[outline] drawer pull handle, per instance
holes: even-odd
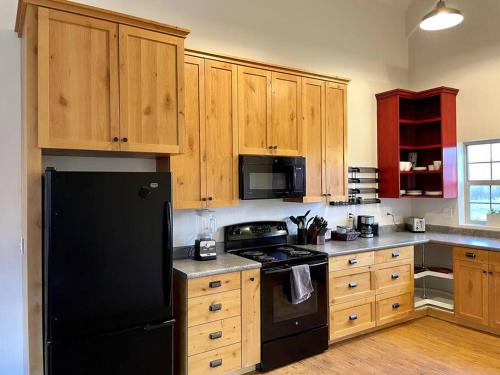
[[[359,261],[355,258],[351,258],[353,259],[349,259],[349,261],[348,261],[350,265],[357,264],[358,262]]]
[[[356,314],[352,314],[349,316],[349,320],[352,321],[353,321],[358,319],[358,315]]]
[[[476,254],[472,252],[467,252],[465,253],[466,257],[470,258],[474,258],[472,259],[476,258]]]
[[[213,312],[218,311],[222,309],[222,304],[220,303],[216,304],[213,304],[209,306],[209,311]]]
[[[398,273],[392,273],[391,275],[391,279],[392,279],[394,280],[399,278],[400,277]]]
[[[222,335],[222,331],[218,331],[216,332],[210,333],[209,336],[210,340],[215,340],[221,338],[223,334]]]
[[[393,309],[397,309],[401,306],[400,305],[399,303],[396,303],[392,304],[392,306]]]
[[[221,287],[221,281],[219,280],[217,281],[213,281],[209,283],[209,287],[212,288],[216,288]]]
[[[213,368],[218,367],[222,365],[222,359],[217,359],[210,362],[210,367]]]
[[[357,282],[350,282],[348,285],[349,288],[356,288],[358,286]]]
[[[396,251],[394,252],[392,252],[392,257],[395,258],[400,256],[400,253]]]

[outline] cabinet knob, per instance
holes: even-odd
[[[330,193],[325,194],[329,197],[331,197],[333,195]]]
[[[274,149],[276,150],[278,147],[277,145],[274,145],[273,148]]]
[[[113,137],[112,141],[113,139],[113,142],[118,142],[119,140],[119,138],[117,137]]]
[[[397,279],[399,278],[399,274],[397,273],[392,273],[391,275],[391,279]]]
[[[355,258],[351,258],[353,259],[349,259],[348,262],[350,265],[353,265],[358,263],[358,260]]]
[[[393,310],[394,309],[398,309],[400,307],[400,303],[395,303],[393,304],[392,305]]]
[[[482,271],[484,275],[485,274],[488,272],[484,270]]]
[[[213,200],[213,197],[208,197],[208,200],[211,201]]]
[[[358,315],[356,314],[352,314],[349,316],[349,320],[353,321],[358,319]]]
[[[348,285],[349,288],[356,288],[358,286],[357,282],[350,282]]]
[[[400,255],[400,253],[396,251],[395,252],[391,252],[393,253],[391,254],[393,258],[399,257]]]
[[[272,147],[274,146],[270,145],[269,144],[268,149],[272,150],[274,148]]]
[[[256,278],[252,277],[251,276],[250,281],[254,282],[252,281],[255,281],[255,279]]]
[[[128,142],[128,138],[127,137],[123,137],[125,138],[122,138],[122,142],[126,142],[124,143]]]
[[[207,198],[206,197],[202,197],[201,200],[202,201],[207,201]]]

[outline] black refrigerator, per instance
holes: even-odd
[[[43,264],[45,375],[165,375],[173,373],[172,250],[171,174],[167,173],[73,172],[60,172],[48,167],[44,179],[44,239]]]

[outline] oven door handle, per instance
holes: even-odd
[[[289,272],[291,271],[291,267],[287,268],[274,270],[264,270],[262,271],[264,275],[268,275],[279,274]],[[323,266],[328,264],[328,262],[320,262],[322,263],[309,264],[310,268],[316,267]]]

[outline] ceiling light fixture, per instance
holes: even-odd
[[[450,28],[455,26],[459,24],[463,21],[464,17],[460,11],[456,9],[446,7],[444,0],[440,0],[437,4],[435,9],[425,15],[420,23],[420,28],[424,30],[440,30]]]

